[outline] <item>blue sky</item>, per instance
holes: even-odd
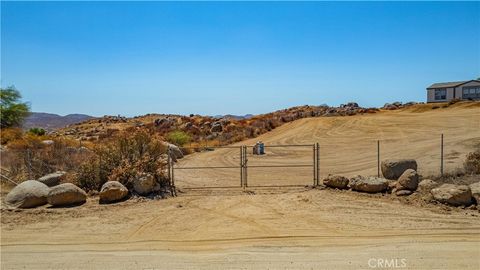
[[[5,2],[1,1],[1,86],[14,85],[31,104],[32,110],[62,114],[85,113],[92,115],[119,114],[131,116],[154,112],[185,114],[232,114],[263,113],[292,106],[308,104],[314,105],[323,104],[336,105],[354,100],[364,106],[379,106],[392,101],[425,101],[425,87],[434,82],[464,80],[480,77],[480,2],[262,2]]]

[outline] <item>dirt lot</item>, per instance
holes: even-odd
[[[187,189],[192,186],[239,185],[238,173],[226,171],[176,171],[179,197],[162,200],[143,200],[133,199],[113,205],[99,205],[95,196],[81,207],[55,209],[46,207],[19,211],[1,210],[1,269],[10,269],[382,269],[383,260],[394,261],[400,269],[480,269],[480,214],[478,210],[455,208],[425,203],[423,194],[418,193],[406,198],[379,194],[371,195],[345,191],[313,189],[308,187],[282,188],[250,188],[245,192],[238,188],[222,189]],[[338,118],[304,119],[281,127],[259,139],[267,143],[311,143],[318,141],[322,144],[322,176],[330,172],[348,174],[376,174],[376,139],[384,140],[383,156],[418,158],[421,174],[438,172],[439,133],[444,133],[448,158],[447,169],[453,169],[460,165],[465,153],[480,140],[480,108],[464,106],[424,112],[407,111],[387,112],[371,115]],[[277,169],[269,172],[249,173],[250,185],[268,185],[289,183],[310,184],[312,171],[308,170]],[[236,150],[217,150],[192,155],[182,160],[178,166],[225,164],[239,164]],[[289,162],[303,163],[311,160],[311,149],[292,151],[267,149],[267,156],[249,159],[249,163],[281,164]]]

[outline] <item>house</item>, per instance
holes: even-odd
[[[470,80],[468,81],[449,82],[441,83],[435,83],[427,88],[427,102],[447,102],[453,99],[472,100],[480,100],[480,80]]]

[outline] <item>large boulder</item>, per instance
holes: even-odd
[[[471,191],[469,187],[465,185],[444,184],[437,188],[432,189],[431,192],[435,200],[439,201],[439,202],[455,206],[468,205],[472,204],[472,195]]]
[[[414,191],[418,188],[419,177],[416,171],[412,169],[407,169],[399,178],[397,182],[396,189],[399,190],[409,190]]]
[[[100,195],[99,193],[100,198],[100,202],[105,203],[109,203],[118,201],[124,199],[128,194],[128,189],[118,181],[107,181],[101,188]]]
[[[392,160],[386,160],[382,161],[381,166],[382,173],[385,178],[387,179],[396,180],[408,169],[417,170],[417,163],[415,160],[411,159],[399,159],[395,160],[391,159]]]
[[[21,183],[14,188],[9,192],[5,198],[5,201],[8,206],[18,208],[30,208],[39,206],[43,205],[47,203],[47,198],[50,188],[46,185],[42,183],[35,180],[28,180]]]
[[[342,176],[336,175],[328,175],[328,177],[324,179],[323,180],[323,184],[326,186],[333,188],[344,189],[348,188],[349,180],[348,178]]]
[[[153,191],[155,187],[156,182],[154,177],[150,174],[143,173],[134,179],[133,183],[133,187],[136,193],[140,195],[147,195]]]
[[[175,161],[184,157],[184,155],[180,148],[177,146],[173,144],[167,144],[168,150],[171,157],[174,161]]]
[[[50,187],[55,186],[59,184],[66,174],[66,172],[62,171],[58,171],[50,174],[48,174],[36,180],[43,183]]]
[[[87,195],[85,191],[75,185],[71,183],[65,183],[52,187],[48,195],[47,199],[48,203],[54,206],[65,206],[81,204],[86,202]]]
[[[418,189],[422,191],[429,191],[434,188],[438,186],[439,184],[436,182],[430,179],[425,179],[421,181],[420,181],[418,185]]]
[[[221,122],[218,121],[213,123],[210,131],[213,133],[217,132],[221,132],[223,131],[223,127]]]
[[[389,181],[385,179],[376,177],[356,177],[350,180],[350,185],[352,189],[353,190],[362,192],[373,193],[381,192],[386,191],[389,185]]]
[[[469,187],[471,190],[472,195],[475,200],[478,206],[479,204],[480,206],[480,182],[476,182],[478,183],[474,183],[470,185],[469,186]]]

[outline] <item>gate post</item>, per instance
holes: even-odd
[[[243,152],[244,160],[243,158],[244,164],[244,173],[243,171],[244,179],[244,188],[248,187],[248,167],[247,162],[248,164],[247,151],[247,146],[243,146]]]
[[[241,146],[239,147],[240,151],[240,161],[239,159],[240,167],[240,187],[243,187],[243,146]]]

